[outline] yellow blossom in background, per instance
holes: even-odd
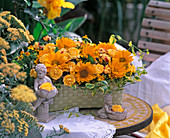
[[[26,72],[19,72],[16,74],[16,78],[19,80],[24,81],[25,80],[27,76]]]
[[[21,50],[20,55],[24,54],[24,51],[22,51]]]
[[[18,30],[19,29],[13,28],[8,28],[7,31],[10,32],[9,37],[12,41],[15,41],[21,38],[20,34]]]
[[[2,55],[6,56],[6,52],[5,49],[1,49],[0,51],[2,54]]]
[[[2,26],[7,28],[10,27],[10,24],[7,20],[3,19],[0,15],[0,23]]]
[[[27,103],[35,101],[37,99],[35,95],[34,91],[25,85],[18,85],[18,86],[12,89],[11,90],[11,98],[17,100],[18,101],[22,101]]]
[[[56,45],[59,49],[63,48],[68,49],[72,47],[76,47],[76,45],[74,41],[70,38],[64,37],[60,38],[62,39],[57,39],[56,41]]]
[[[120,106],[122,105],[113,105],[112,107],[112,111],[117,112],[123,112],[125,110]]]
[[[47,35],[48,36],[43,37],[43,40],[47,42],[47,41],[51,41],[51,37]]]
[[[47,9],[48,13],[47,12],[47,16],[49,19],[53,19],[57,17],[60,17],[61,9],[61,7],[66,8],[74,9],[75,7],[72,3],[68,2],[65,2],[65,0],[38,0],[39,4]]]
[[[7,49],[7,51],[10,47],[9,44],[6,40],[1,37],[0,38],[0,49]]]
[[[29,49],[34,50],[34,48],[31,44],[28,48]]]
[[[64,85],[68,86],[72,86],[75,82],[76,81],[74,76],[72,75],[66,75],[63,79]]]
[[[63,128],[65,132],[70,133],[69,129],[65,127]]]
[[[7,57],[5,56],[1,56],[1,57],[3,60],[6,65],[8,62]]]
[[[28,56],[30,55],[30,52],[25,52],[25,55]]]
[[[30,72],[30,77],[37,78],[37,71],[36,73],[35,69],[31,69]]]
[[[59,125],[59,126],[62,130],[63,126],[63,125]]]
[[[49,74],[52,79],[57,80],[62,76],[63,72],[61,69],[56,66],[52,68],[51,67]]]
[[[62,67],[63,72],[70,72],[70,69],[75,67],[75,62],[71,61],[69,61],[64,65]]]
[[[10,11],[4,11],[0,13],[1,18],[2,17],[7,15],[11,13]]]
[[[33,46],[34,49],[39,49],[39,42],[35,42]]]
[[[87,35],[85,35],[81,38],[87,38],[88,39]]]
[[[43,83],[40,87],[40,89],[44,89],[48,91],[50,91],[56,88],[52,86],[52,83],[48,82],[45,83]]]

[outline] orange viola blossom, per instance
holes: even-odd
[[[112,105],[112,111],[117,112],[123,112],[124,110],[121,105]]]
[[[37,78],[37,74],[35,70],[36,69],[31,69],[30,72],[30,77],[32,77]]]
[[[40,89],[44,89],[48,91],[50,91],[56,88],[52,86],[52,83],[48,82],[45,83],[43,83],[40,87]]]

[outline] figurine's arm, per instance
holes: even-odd
[[[110,106],[105,105],[104,107],[107,113],[112,113],[112,112],[108,107]]]
[[[34,84],[34,89],[37,94],[39,92],[38,83],[37,79],[35,79]]]

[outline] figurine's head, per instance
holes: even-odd
[[[35,70],[37,73],[38,78],[42,79],[43,78],[44,78],[47,72],[47,69],[45,65],[43,64],[37,64],[35,68]]]
[[[104,97],[104,103],[108,105],[112,105],[112,95],[110,94],[106,94]]]

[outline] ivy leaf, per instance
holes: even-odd
[[[94,61],[94,58],[92,56],[88,55],[88,59],[92,64],[96,63]]]
[[[72,85],[71,88],[74,90],[76,90],[76,85]]]
[[[99,90],[100,88],[105,95],[108,89],[108,87],[106,86],[103,86],[99,87]]]
[[[71,112],[70,113],[68,117],[69,118],[74,114]]]
[[[91,89],[93,89],[95,86],[96,85],[91,83],[87,83],[85,84],[86,88]]]
[[[104,81],[98,81],[101,83],[107,86],[109,86],[107,81],[103,80]]]
[[[80,116],[76,113],[75,112],[76,117],[78,117]]]

